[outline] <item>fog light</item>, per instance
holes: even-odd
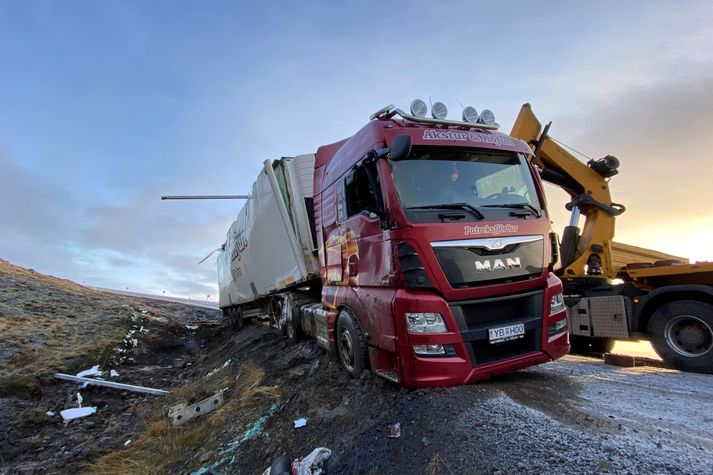
[[[442,317],[439,313],[407,313],[405,314],[408,332],[413,333],[444,333],[448,331]]]
[[[552,296],[551,301],[550,315],[563,311],[565,308],[565,306],[562,292]]]
[[[431,355],[445,355],[446,353],[444,346],[440,344],[434,344],[430,345],[413,345],[414,353],[418,355],[428,356]]]
[[[548,336],[552,336],[562,332],[566,330],[567,326],[567,319],[563,319],[553,324],[548,326]]]

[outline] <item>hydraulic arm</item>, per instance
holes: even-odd
[[[608,180],[618,173],[619,160],[611,155],[598,160],[590,160],[586,165],[556,143],[548,134],[549,124],[544,129],[533,113],[530,104],[524,104],[516,120],[510,135],[528,142],[533,149],[535,165],[539,168],[542,179],[564,189],[572,199],[565,207],[572,213],[569,224],[564,230],[561,243],[562,277],[566,278],[596,276],[610,278],[616,277],[618,270],[613,263],[612,250],[612,241],[615,229],[615,217],[626,211],[623,205],[612,202]],[[580,214],[584,215],[585,223],[581,232],[578,226]]]

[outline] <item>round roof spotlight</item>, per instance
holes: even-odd
[[[447,108],[442,102],[433,102],[432,107],[431,114],[434,119],[442,120],[446,118],[448,113]]]
[[[466,106],[463,110],[463,112],[462,117],[464,122],[472,123],[476,123],[478,121],[479,117],[477,110],[474,107],[470,106]]]
[[[480,115],[479,121],[484,124],[489,125],[494,125],[495,123],[495,117],[494,113],[490,110],[488,109],[484,109]]]
[[[424,100],[416,99],[411,102],[410,108],[411,114],[417,117],[425,117],[427,112],[427,106]]]

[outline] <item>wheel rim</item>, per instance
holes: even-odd
[[[351,334],[347,327],[341,327],[339,334],[339,348],[340,358],[343,364],[348,371],[353,371],[353,343]]]
[[[687,357],[700,357],[710,352],[713,348],[713,329],[704,321],[698,317],[689,315],[678,315],[667,322],[664,333],[667,344],[678,354]]]

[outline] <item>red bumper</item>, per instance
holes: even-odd
[[[421,291],[399,290],[394,301],[397,332],[397,357],[401,383],[407,387],[444,387],[465,384],[512,372],[559,358],[568,353],[570,348],[566,327],[556,332],[552,330],[555,323],[567,319],[564,310],[550,316],[550,296],[562,291],[561,282],[553,275],[548,281],[548,287],[541,290],[542,294],[538,302],[542,301],[542,317],[530,321],[530,330],[527,337],[531,348],[523,342],[518,342],[513,355],[496,356],[498,351],[503,351],[503,347],[492,347],[488,340],[483,338],[483,329],[474,330],[470,327],[465,328],[462,315],[457,319],[446,301],[434,294]],[[407,332],[404,312],[436,312],[441,314],[448,328],[449,333],[431,334],[415,334]],[[423,345],[427,344],[447,345],[452,355],[446,356],[419,356],[414,353],[413,345]]]

